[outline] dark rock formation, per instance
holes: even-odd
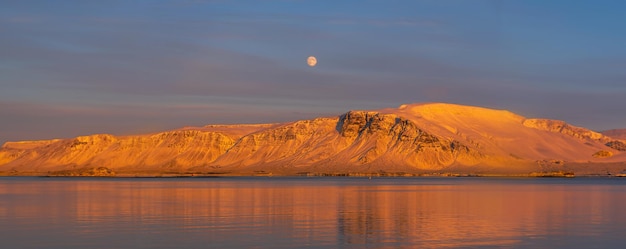
[[[621,151],[626,151],[626,143],[623,143],[625,142],[614,140],[616,141],[613,141],[606,143],[606,147],[607,146],[616,150]]]

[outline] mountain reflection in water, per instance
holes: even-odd
[[[448,178],[284,178],[211,178],[153,179],[53,178],[0,178],[0,238],[5,248],[336,248],[465,248],[469,247],[556,248],[620,247],[618,243],[626,234],[626,179],[608,178],[544,179]]]

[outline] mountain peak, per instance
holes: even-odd
[[[474,117],[484,119],[513,119],[521,121],[525,118],[506,110],[498,110],[475,106],[471,106],[455,104],[433,102],[431,103],[416,103],[400,105],[397,110],[401,113],[424,117],[461,116]]]

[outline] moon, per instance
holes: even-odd
[[[309,56],[307,59],[307,63],[310,67],[314,67],[317,63],[317,61],[316,57],[312,56]]]

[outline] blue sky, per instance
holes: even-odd
[[[70,137],[95,133],[130,134],[217,123],[253,123],[280,122],[338,114],[353,109],[377,109],[417,102],[446,102],[510,110],[528,117],[547,117],[598,130],[626,127],[626,21],[624,1],[570,1],[438,0],[421,1],[389,0],[334,1],[276,0],[237,1],[233,0],[129,1],[5,1],[0,13],[0,141]],[[318,65],[312,69],[305,64],[309,54],[318,57]]]

